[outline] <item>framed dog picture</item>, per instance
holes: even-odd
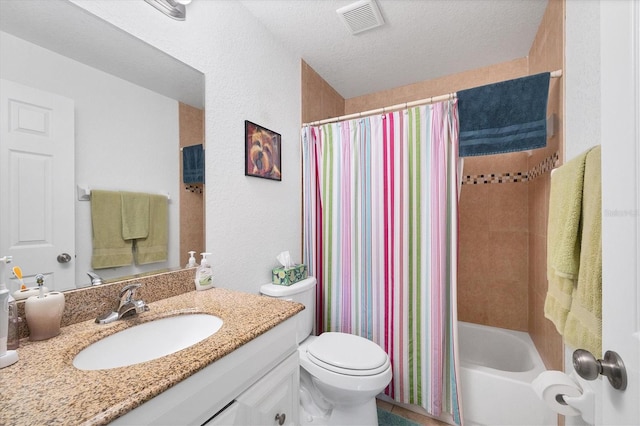
[[[245,120],[245,175],[281,181],[281,135],[277,133],[249,121]]]

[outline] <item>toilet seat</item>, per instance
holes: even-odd
[[[314,364],[331,372],[352,376],[371,376],[379,374],[390,368],[390,362],[389,357],[377,344],[363,337],[344,333],[332,332],[325,332],[307,346],[306,351],[307,358]]]

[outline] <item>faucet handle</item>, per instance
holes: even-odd
[[[124,303],[132,301],[136,293],[138,288],[142,285],[138,283],[134,283],[126,286],[121,289],[119,297],[120,297],[121,303],[121,304]]]
[[[98,275],[92,272],[87,272],[87,273],[91,280],[91,285],[98,285],[103,283],[103,279]]]

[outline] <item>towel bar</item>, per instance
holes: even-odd
[[[78,201],[88,201],[90,200],[91,190],[89,186],[78,184],[77,187],[77,197]],[[172,200],[169,193],[165,194],[168,200]]]

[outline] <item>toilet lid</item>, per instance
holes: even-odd
[[[350,334],[333,332],[327,332],[322,334],[307,347],[307,356],[313,363],[336,373],[361,376],[378,374],[390,367],[389,357],[377,344],[365,338]]]

